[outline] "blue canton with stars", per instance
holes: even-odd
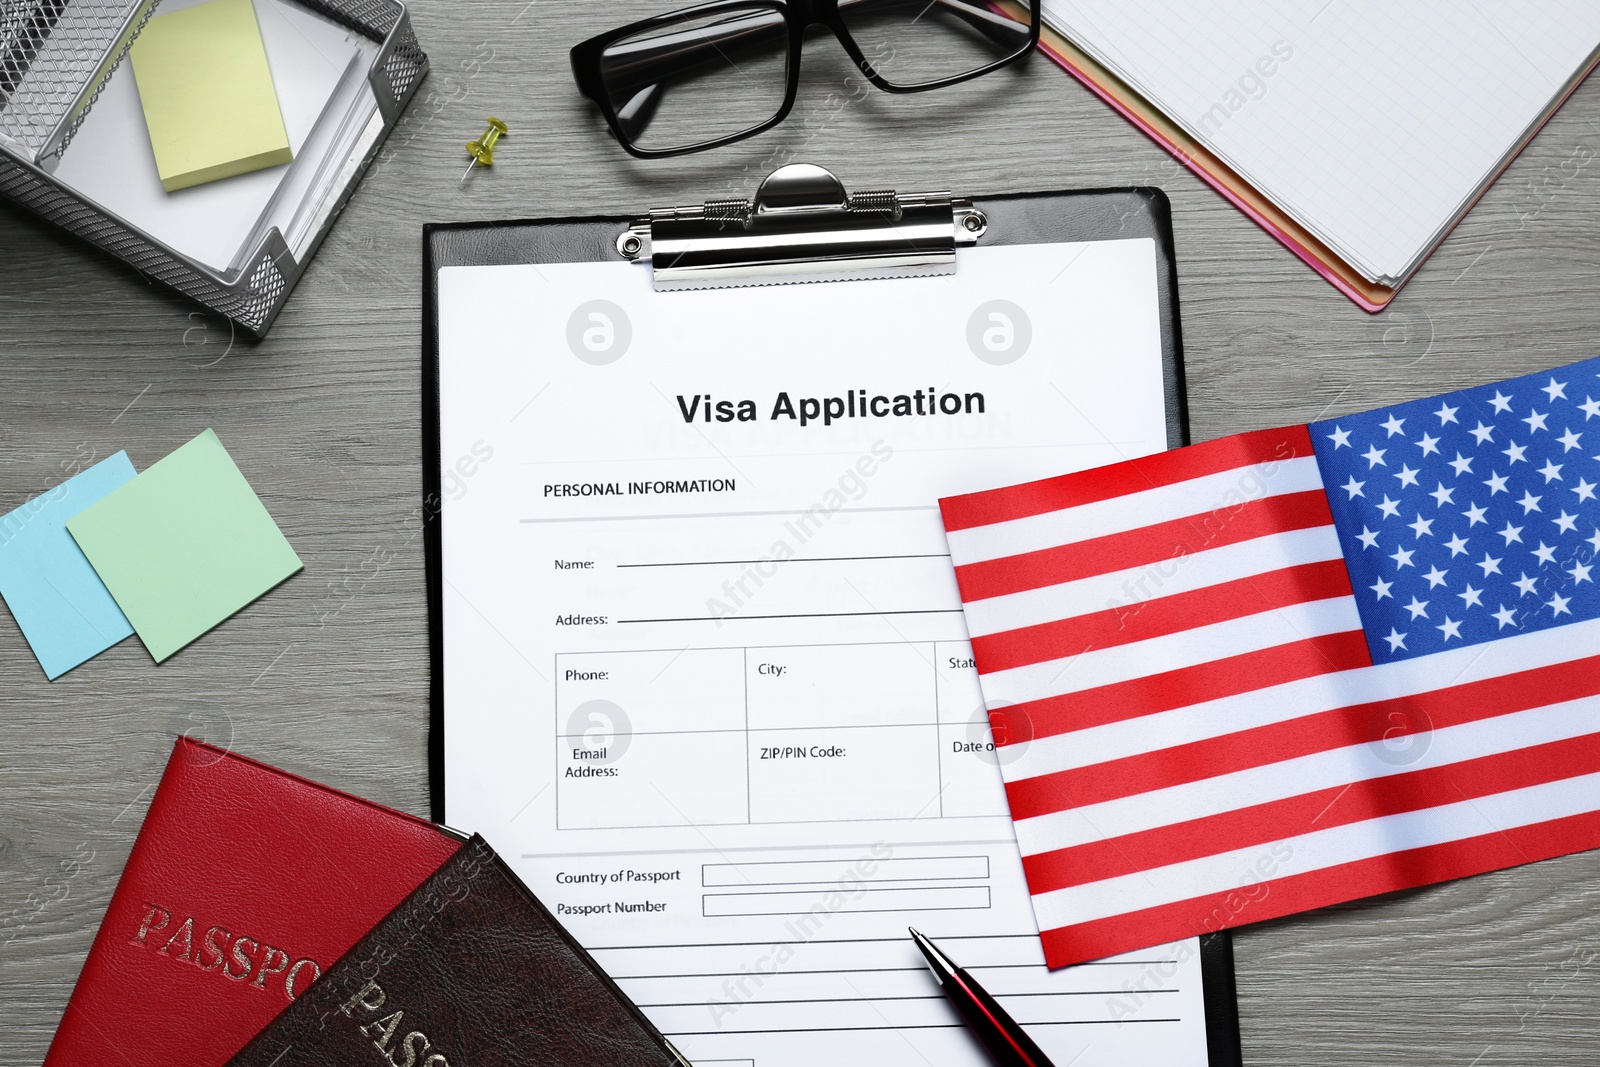
[[[1380,664],[1600,616],[1600,362],[1599,357],[1556,370],[1310,425],[1313,443],[1373,660]]]

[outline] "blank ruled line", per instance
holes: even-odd
[[[525,524],[644,521],[719,518],[732,519],[783,516],[804,516],[813,513],[814,508],[764,511],[743,511],[712,513],[681,513],[602,515],[522,518],[518,522]],[[938,504],[854,508],[840,508],[829,514],[857,514],[938,511]]]
[[[725,942],[594,945],[587,946],[589,953],[600,952],[769,947],[770,941],[729,941]],[[946,934],[939,937],[939,942],[954,941],[1019,940],[1037,942],[1037,933],[994,933],[990,934]],[[1177,965],[1176,959],[1092,960],[1073,967],[1079,970],[1094,967],[1131,966],[1147,967]],[[902,936],[885,937],[837,938],[814,938],[804,943],[811,945],[857,945],[871,943],[890,943],[903,944],[907,939]],[[1045,967],[1042,959],[1033,964],[988,965],[990,967]],[[985,965],[966,965],[966,970],[987,969]],[[590,854],[569,853],[560,855],[564,858]],[[534,858],[546,854],[528,854],[523,858]],[[597,853],[593,855],[620,855],[624,853]]]
[[[710,622],[826,618],[887,616],[892,615],[961,614],[962,608],[941,609],[911,609],[880,611],[800,613],[753,615],[739,615],[735,614],[716,616],[631,619],[618,619],[617,624]]]
[[[945,1024],[917,1024],[849,1027],[825,1026],[810,1028],[780,1028],[756,1030],[666,1031],[667,1037],[708,1036],[739,1034],[832,1033],[836,1032],[938,1029],[965,1029],[965,1024],[957,1022]],[[1184,1021],[1179,1018],[1157,1018],[1153,1019],[1124,1018],[1118,1019],[1066,1020],[1017,1020],[1025,1027],[1158,1023],[1178,1023]]]
[[[833,968],[797,970],[785,969],[782,973],[786,975],[843,975],[873,973],[923,973],[927,970],[925,966],[904,966],[897,967]],[[659,974],[616,974],[607,971],[615,981],[634,981],[691,978],[739,977],[748,975],[749,971],[723,972],[679,972]],[[1039,970],[1044,968],[1043,962],[1020,964],[971,964],[963,966],[966,971],[1012,970],[1025,969]],[[1152,961],[1133,961],[1148,963]]]
[[[842,1003],[863,1003],[867,1001],[875,1002],[937,1000],[945,1000],[940,992],[920,995],[882,996],[865,998],[853,997],[829,998],[808,998],[740,1001],[738,1007],[777,1005]],[[708,1007],[707,1001],[657,1003],[635,1001],[636,1006],[643,1008],[683,1008]]]
[[[770,945],[769,941],[731,941],[725,942],[646,944],[592,945],[586,946],[589,952],[604,951],[630,951],[664,949],[705,949],[763,947]],[[902,944],[908,939],[903,936],[886,937],[836,938],[816,938],[808,940],[805,944],[835,944],[854,945],[870,943],[889,943]],[[946,935],[939,940],[1037,939],[1038,935],[1033,933],[1006,934]],[[1141,961],[1154,963],[1171,962],[1167,961]],[[1039,966],[1044,966],[1041,959]]]
[[[850,1003],[929,1000],[942,1001],[946,998],[940,993],[917,995],[854,997],[808,998],[740,1001],[739,1007],[773,1005]],[[994,994],[995,998],[1002,1001],[1028,997],[1082,996],[1121,996],[1127,991],[1119,989],[1047,991]],[[635,1002],[639,1008],[658,1008],[707,1007],[706,1001],[686,1002]],[[1150,989],[1141,991],[1142,994],[1162,994],[1179,993],[1179,989]]]
[[[896,554],[782,559],[748,559],[660,562],[616,564],[617,569],[672,567],[773,564],[891,560],[896,559],[949,559],[949,553],[924,553],[920,554]]]

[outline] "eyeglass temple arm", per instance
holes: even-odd
[[[729,63],[781,44],[785,31],[784,20],[777,13],[761,12],[733,18],[725,22],[634,42],[609,46],[601,59],[602,76],[613,95],[631,97],[641,90],[671,79],[682,79],[707,66],[720,62]],[[930,0],[925,6],[956,16],[997,44],[1008,45],[1016,41],[1019,23],[966,0]],[[885,0],[840,0],[841,11],[862,4],[882,4]]]

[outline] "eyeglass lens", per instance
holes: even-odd
[[[771,120],[780,111],[786,94],[789,33],[784,16],[770,5],[754,4],[652,26],[606,47],[600,61],[603,86],[625,136],[641,149],[655,151],[684,148],[740,134]]]
[[[769,122],[783,106],[788,81],[789,28],[780,10],[773,3],[754,3],[658,23],[607,46],[600,59],[601,80],[624,137],[645,151],[681,150],[736,136]],[[964,75],[1019,54],[1029,46],[1033,0],[1016,16],[998,12],[975,0],[839,0],[839,18],[879,77],[898,88],[914,88]]]
[[[1031,24],[1026,10],[1018,17],[992,10],[987,4],[970,0],[841,0],[838,7],[841,20],[879,76],[896,87],[910,88],[963,75],[1016,55],[1029,45]]]

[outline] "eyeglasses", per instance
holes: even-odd
[[[570,51],[574,76],[581,93],[596,103],[623,148],[639,158],[665,157],[723,146],[767,130],[788,116],[796,99],[803,34],[811,25],[823,25],[838,39],[858,69],[878,88],[896,94],[941,88],[986,74],[1022,58],[1036,46],[1040,35],[1039,0],[1007,5],[1014,15],[973,0],[719,0],[637,22],[583,42]]]

